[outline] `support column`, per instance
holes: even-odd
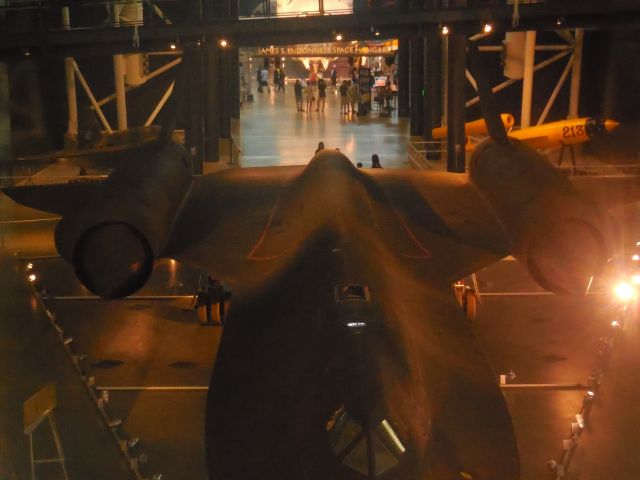
[[[215,162],[219,161],[220,125],[220,118],[219,114],[220,106],[220,52],[217,45],[209,43],[206,48],[205,68],[206,88],[206,103],[204,119],[205,127],[205,160]]]
[[[77,96],[76,90],[75,75],[73,67],[73,58],[67,57],[64,59],[65,65],[66,93],[67,93],[68,120],[67,131],[68,136],[77,140],[78,130],[78,119]],[[62,9],[62,17],[63,29],[68,30],[70,29],[70,23],[69,8],[65,5]]]
[[[198,47],[185,52],[183,59],[188,70],[185,70],[187,90],[185,96],[186,103],[185,134],[185,146],[191,155],[195,168],[196,173],[202,173],[204,154],[203,116],[204,110],[202,101],[204,96],[203,73],[203,47]]]
[[[113,56],[115,90],[116,98],[117,120],[117,130],[127,130],[127,125],[126,96],[125,89],[125,76],[126,68],[123,54],[117,54]]]
[[[231,49],[227,48],[220,49],[220,64],[219,75],[220,81],[219,85],[220,99],[220,107],[219,111],[220,115],[220,137],[229,139],[231,136],[231,119],[232,105],[231,82]]]
[[[440,125],[442,113],[441,83],[442,79],[442,43],[440,33],[432,29],[428,35],[425,42],[424,63],[424,104],[423,137],[428,140],[432,139],[432,129]]]
[[[424,39],[420,37],[411,39],[410,44],[410,136],[417,136],[422,135],[423,129],[423,101],[422,97],[423,79],[423,53]]]
[[[423,116],[423,138],[426,140],[433,140],[432,133],[433,128],[440,126],[442,113],[442,38],[438,31],[431,31],[426,39],[425,46],[425,56],[424,86],[425,98]],[[441,157],[440,152],[430,152],[427,157],[430,160],[439,160]]]
[[[450,35],[448,44],[447,107],[448,114],[447,119],[447,171],[461,173],[465,171],[465,134],[464,130],[465,116],[466,48],[467,38],[462,35]]]
[[[229,48],[230,62],[230,76],[231,98],[231,118],[236,119],[240,119],[240,74],[239,70],[240,66],[239,61],[239,49],[236,47]]]
[[[569,107],[568,118],[578,118],[579,102],[581,79],[581,70],[583,45],[584,31],[583,29],[575,29],[575,39],[573,55],[572,77],[571,78]]]
[[[398,52],[398,116],[403,117],[408,117],[410,112],[409,104],[410,96],[409,83],[410,61],[410,55],[409,40],[405,38],[399,39]]]
[[[7,172],[4,165],[9,162],[11,158],[10,140],[11,140],[10,114],[9,107],[9,78],[8,65],[0,61],[0,171],[4,177]],[[0,179],[0,185],[4,184],[2,179]]]
[[[523,85],[521,115],[521,120],[520,124],[521,128],[526,128],[530,126],[531,122],[531,109],[533,86],[534,65],[535,57],[536,33],[535,31],[527,31],[526,34],[524,58]]]

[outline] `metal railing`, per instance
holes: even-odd
[[[640,164],[624,164],[620,165],[610,164],[594,164],[590,165],[563,165],[556,167],[569,176],[640,176]]]
[[[445,142],[441,141],[418,141],[410,140],[407,147],[408,159],[413,168],[420,170],[442,170],[446,169],[446,153]]]

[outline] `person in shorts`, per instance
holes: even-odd
[[[316,111],[320,111],[324,112],[325,105],[326,101],[326,91],[327,85],[324,79],[320,78],[318,81],[318,101]]]
[[[340,90],[341,110],[341,114],[345,114],[345,115],[349,113],[349,105],[348,90],[347,81],[343,80],[342,84],[340,86]]]

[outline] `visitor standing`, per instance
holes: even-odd
[[[277,92],[279,88],[280,82],[280,72],[278,68],[277,67],[274,69],[273,76],[273,80],[274,90]]]
[[[296,79],[296,80],[294,84],[294,91],[297,108],[298,111],[303,111],[303,90],[302,85],[299,79]]]
[[[307,113],[311,112],[312,106],[315,99],[314,96],[314,90],[312,86],[309,81],[308,81],[306,86],[304,90],[304,93],[306,105],[306,109]]]
[[[279,82],[277,86],[277,91],[278,91],[282,90],[284,94],[285,90],[285,82],[286,78],[283,67],[279,67],[277,71],[278,71],[278,78]]]
[[[266,67],[263,67],[261,71],[261,87],[266,87],[269,94],[270,92],[270,88],[268,82],[269,75],[268,71]]]
[[[256,72],[256,77],[258,88],[258,92],[261,93],[263,92],[262,83],[262,77],[261,73],[262,71],[260,67],[259,67]]]
[[[312,96],[316,98],[318,83],[318,76],[314,66],[312,66],[309,74],[308,85],[311,87],[312,91]]]
[[[334,64],[333,69],[331,75],[331,82],[332,88],[334,93],[337,93],[337,72]]]
[[[356,105],[359,101],[360,94],[359,93],[359,87],[357,82],[354,82],[350,87],[349,97],[350,101],[351,109],[351,113],[354,114],[356,113]]]
[[[382,168],[380,162],[379,156],[377,154],[373,154],[371,158],[371,162],[372,162],[371,168]]]
[[[321,110],[323,113],[324,111],[326,100],[326,86],[327,88],[326,82],[321,77],[318,82],[318,101],[316,111],[317,111]]]
[[[341,114],[348,114],[349,105],[348,94],[348,90],[347,81],[345,80],[344,79],[340,86],[340,90],[341,110]]]

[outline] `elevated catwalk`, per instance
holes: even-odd
[[[132,478],[131,473],[109,431],[108,427],[101,421],[94,403],[72,364],[56,334],[46,319],[25,279],[23,265],[10,256],[2,255],[0,259],[0,350],[0,434],[7,451],[2,453],[10,459],[10,467],[19,478],[29,478],[29,454],[27,437],[23,434],[22,407],[24,401],[49,382],[54,382],[57,390],[58,406],[54,412],[66,457],[66,465],[70,478],[86,478],[110,480]],[[59,478],[58,465],[42,465],[38,471],[42,478]],[[40,450],[40,455],[46,456],[50,447],[44,439],[36,437],[35,444]]]

